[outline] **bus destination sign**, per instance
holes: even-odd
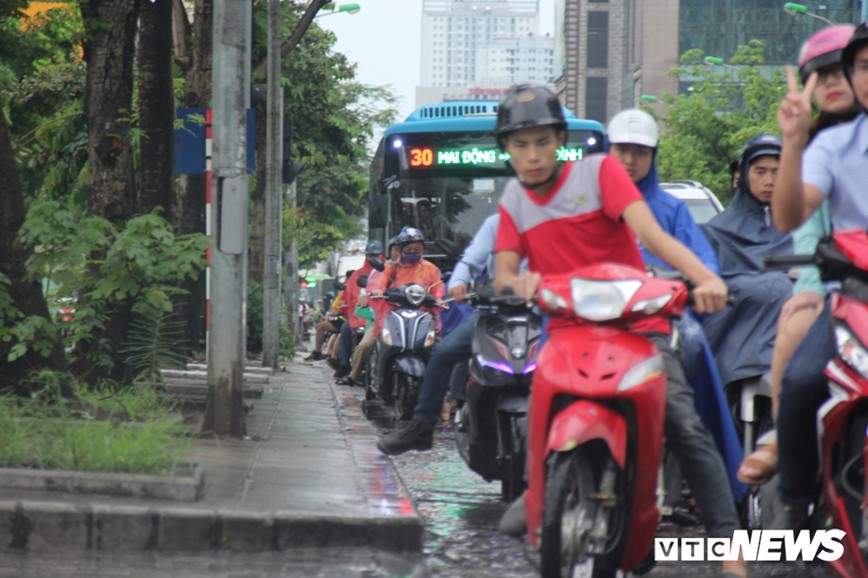
[[[486,148],[454,149],[446,148],[438,149],[430,147],[410,147],[408,151],[408,163],[411,168],[422,169],[432,167],[493,167],[509,161],[510,155],[497,148]],[[562,161],[573,161],[582,160],[584,153],[584,147],[561,147],[557,152],[557,160]]]

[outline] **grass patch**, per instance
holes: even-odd
[[[76,388],[76,399],[72,401],[41,397],[25,400],[11,396],[0,396],[0,467],[16,467],[170,475],[180,466],[191,447],[192,427],[183,424],[182,417],[172,404],[151,387],[143,386],[122,389],[106,385],[94,389]]]

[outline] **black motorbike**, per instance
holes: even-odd
[[[419,284],[408,284],[401,287],[387,289],[382,298],[394,306],[385,317],[381,334],[369,359],[370,376],[365,380],[367,400],[378,397],[388,404],[393,405],[397,419],[405,420],[412,417],[429,357],[436,340],[436,319],[430,309],[437,306],[437,299]]]
[[[468,466],[487,481],[500,480],[502,500],[512,501],[521,495],[525,488],[527,417],[531,382],[535,367],[541,333],[541,320],[520,297],[496,297],[484,291],[474,298],[480,315],[474,327],[469,373],[464,392],[464,403],[455,415],[453,422],[459,454]]]

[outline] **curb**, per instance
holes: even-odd
[[[106,552],[165,551],[183,552],[224,550],[250,552],[333,547],[368,547],[396,553],[418,553],[423,548],[424,524],[391,460],[376,449],[376,429],[364,416],[352,389],[335,386],[322,370],[308,367],[322,374],[322,379],[303,370],[294,375],[291,367],[281,374],[288,380],[280,385],[282,391],[295,390],[295,385],[310,379],[314,390],[321,386],[330,388],[321,390],[334,409],[336,422],[326,426],[321,432],[347,448],[350,462],[346,464],[357,490],[354,495],[357,506],[336,514],[333,503],[330,512],[316,513],[319,507],[316,501],[305,503],[298,501],[277,507],[264,508],[253,505],[193,502],[107,497],[40,490],[35,479],[27,488],[10,490],[0,501],[0,533],[9,549],[32,552],[102,551]],[[280,454],[279,447],[258,450]],[[38,493],[27,493],[36,487]]]
[[[115,552],[153,550],[186,552],[193,551],[224,550],[250,552],[343,546],[352,547],[371,547],[392,552],[415,552],[421,548],[421,527],[414,520],[406,518],[380,518],[366,519],[312,515],[306,516],[291,512],[258,513],[247,510],[205,510],[190,508],[174,508],[161,511],[146,507],[119,505],[76,504],[33,500],[13,501],[0,501],[0,534],[12,537],[9,548],[35,552],[103,551]]]

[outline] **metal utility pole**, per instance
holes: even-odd
[[[209,389],[203,429],[221,435],[240,437],[246,434],[243,407],[242,381],[246,355],[246,312],[248,180],[246,169],[246,112],[250,105],[250,50],[252,30],[251,2],[236,0],[213,0],[213,92],[212,217],[214,236],[210,257],[211,277],[211,320],[208,348],[208,377]]]
[[[263,292],[263,366],[277,369],[279,356],[282,230],[281,212],[283,193],[282,173],[283,123],[283,94],[281,84],[280,0],[269,0],[268,10],[267,103],[265,190],[265,234]]]
[[[303,338],[303,331],[301,327],[301,323],[299,311],[299,274],[298,245],[297,236],[294,236],[291,243],[289,259],[289,268],[287,274],[288,283],[287,300],[289,304],[290,310],[289,318],[293,328],[294,344],[300,343]],[[290,205],[294,213],[297,206],[297,187],[296,182],[294,179],[290,186]]]

